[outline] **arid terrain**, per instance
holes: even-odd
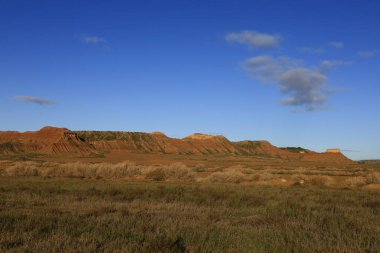
[[[379,165],[376,161],[360,162],[352,161],[339,152],[331,152],[319,153],[299,147],[278,148],[266,141],[246,141],[232,142],[222,136],[214,136],[202,134],[194,134],[182,139],[171,138],[160,132],[149,133],[131,132],[89,131],[71,131],[65,128],[45,127],[38,131],[26,132],[16,132],[12,131],[0,132],[0,146],[1,170],[2,175],[15,176],[65,177],[123,179],[130,181],[151,181],[150,175],[155,174],[162,176],[152,181],[186,182],[197,183],[237,183],[247,185],[275,185],[290,186],[294,184],[315,184],[341,188],[378,188],[379,175]]]
[[[339,152],[318,153],[298,147],[278,148],[265,141],[248,141],[232,142],[222,136],[194,134],[182,139],[171,138],[159,132],[149,133],[89,131],[71,131],[65,128],[45,127],[38,131],[21,133],[10,131],[0,133],[0,252],[247,252],[380,252],[380,163],[373,161],[356,162],[349,159]]]

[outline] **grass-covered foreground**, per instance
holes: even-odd
[[[218,185],[179,185],[159,183],[131,183],[113,180],[63,179],[45,179],[37,177],[0,177],[0,252],[282,252],[380,252],[380,192],[359,190],[320,188],[313,186],[274,187],[264,186]]]

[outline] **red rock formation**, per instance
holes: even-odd
[[[306,150],[302,152],[292,152],[286,149],[277,148],[267,141],[249,141],[231,142],[223,136],[216,136],[201,134],[194,134],[182,139],[171,138],[159,132],[150,133],[130,132],[92,131],[80,131],[74,132],[65,128],[45,127],[38,131],[21,133],[12,131],[4,132],[0,132],[0,153],[8,154],[18,152],[55,154],[66,153],[87,153],[121,151],[135,153],[149,153],[172,154],[195,155],[220,155],[259,156],[265,158],[275,158],[291,160],[323,162],[334,161],[341,163],[348,163],[353,162],[340,153],[317,153],[312,151]]]
[[[45,127],[38,131],[24,132],[18,132],[12,131],[0,132],[0,152],[5,153],[19,152],[32,153],[45,153],[49,154],[60,153],[90,153],[96,151],[94,147],[84,141],[83,139],[79,138],[77,134],[65,128]]]

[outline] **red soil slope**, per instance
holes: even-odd
[[[171,138],[159,132],[150,133],[130,132],[92,131],[78,131],[74,132],[65,128],[45,127],[38,131],[21,133],[12,131],[4,132],[0,132],[0,153],[8,154],[17,152],[54,154],[67,153],[80,153],[84,154],[93,153],[119,151],[131,153],[145,153],[168,154],[193,155],[214,155],[255,156],[263,158],[277,158],[287,160],[312,161],[348,163],[353,162],[340,153],[318,153],[311,151],[307,151],[303,153],[293,152],[278,148],[266,141],[251,141],[231,142],[223,136],[214,136],[202,134],[194,134],[182,139]]]
[[[44,153],[48,154],[71,153],[89,153],[97,151],[92,146],[80,138],[79,138],[77,134],[65,128],[45,127],[38,131],[24,132],[18,132],[12,131],[0,132],[0,153],[12,153],[16,152],[31,153]]]

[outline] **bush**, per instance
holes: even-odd
[[[163,168],[155,168],[153,169],[148,171],[145,176],[145,179],[149,180],[158,181],[165,181],[167,178],[167,176],[163,170]]]
[[[205,172],[206,170],[206,168],[204,164],[198,164],[191,169],[195,172]]]

